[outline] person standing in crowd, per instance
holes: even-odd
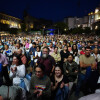
[[[5,55],[4,55],[0,53],[0,86],[3,85],[3,75],[6,81],[6,85],[9,85],[7,86],[11,85],[11,81],[9,77],[8,72],[7,65],[8,67],[8,61]]]
[[[39,58],[37,62],[37,64],[44,64],[45,68],[45,74],[49,76],[50,76],[50,73],[51,75],[54,70],[55,65],[55,61],[53,57],[49,55],[49,48],[48,47],[44,47],[42,51],[42,57]]]
[[[78,54],[78,51],[77,46],[78,45],[74,44],[72,46],[72,53],[74,57]]]
[[[23,54],[22,53],[22,49],[18,49],[17,52],[17,53],[20,57],[23,64],[26,65],[27,63],[27,59],[25,55]]]
[[[100,56],[98,48],[94,48],[93,52],[94,53],[90,55],[94,56],[97,63],[100,62]]]
[[[29,40],[29,48],[33,47],[32,46],[32,40]]]
[[[50,55],[55,59],[56,63],[59,63],[61,60],[61,56],[59,52],[58,51],[58,47],[54,47],[54,52]]]
[[[42,47],[38,46],[36,48],[34,60],[34,64],[37,65],[37,62],[38,58],[42,56],[41,48]]]
[[[35,74],[36,75],[32,76],[30,83],[30,90],[31,96],[30,100],[50,100],[51,92],[51,82],[48,76],[46,75],[45,74],[45,66],[43,64],[39,64],[39,65],[35,67]]]
[[[85,48],[84,46],[80,52],[80,55],[84,55],[85,53]]]
[[[94,48],[96,48],[100,49],[100,46],[98,45],[98,41],[94,41],[94,45],[91,47],[93,51]]]
[[[51,55],[54,51],[53,43],[51,42],[49,46],[49,51],[50,49],[49,54]]]
[[[86,46],[84,42],[83,41],[79,49],[79,50],[83,50],[81,49]]]
[[[85,55],[81,55],[80,58],[80,69],[81,71],[78,76],[78,80],[76,88],[76,92],[75,95],[78,96],[79,96],[80,89],[83,84],[84,88],[83,91],[86,95],[89,91],[87,90],[89,89],[89,85],[93,84],[88,82],[90,81],[88,81],[90,77],[91,73],[91,69],[92,70],[96,69],[96,62],[94,57],[90,55],[91,51],[91,48],[90,47],[86,47],[85,50]]]
[[[2,41],[0,41],[0,51],[2,54],[4,47],[2,43]]]
[[[22,49],[22,54],[26,53],[25,52],[23,48],[23,46],[22,48],[20,43],[17,43],[14,50],[13,51],[14,54],[17,54],[17,50],[20,49]]]
[[[70,53],[68,50],[67,46],[65,45],[63,50],[60,52],[61,58],[61,60],[62,64],[67,61],[68,56]]]
[[[25,52],[27,59],[29,56],[29,40],[27,39],[25,43]]]
[[[63,40],[63,47],[67,46],[67,40]]]
[[[69,53],[70,52],[72,51],[72,48],[70,43],[68,41],[67,45]]]
[[[8,57],[8,61],[10,62],[11,65],[12,59],[12,50],[8,48],[10,47],[8,45],[4,45],[5,49],[4,48],[3,54],[6,55],[7,59]]]
[[[34,60],[36,48],[36,43],[34,42],[33,41],[32,46],[29,51],[30,56],[31,60],[31,64],[30,64],[31,66],[30,71],[31,69],[31,73],[34,66]]]
[[[62,48],[62,43],[60,42],[56,45],[58,48],[58,52],[61,52]]]

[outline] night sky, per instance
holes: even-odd
[[[89,12],[94,11],[95,8],[100,4],[100,0],[0,0],[0,12],[4,12],[8,14],[22,19],[23,13],[23,12],[26,8],[30,14],[31,15],[37,18],[42,18],[49,19],[54,21],[58,21],[63,19],[64,17],[71,16],[76,16],[81,17],[88,14]]]

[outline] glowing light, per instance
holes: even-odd
[[[66,29],[65,27],[64,31],[68,30]]]
[[[98,26],[95,26],[95,29],[98,29]]]
[[[45,28],[45,26],[42,27]]]
[[[95,13],[98,13],[99,11],[99,9],[95,9]]]
[[[56,29],[48,29],[48,31],[54,31]]]
[[[93,14],[93,12],[90,13]]]
[[[77,26],[80,27],[80,25]]]
[[[18,27],[21,28],[21,25],[19,23]]]
[[[6,24],[10,24],[10,22],[8,21],[6,21]]]
[[[33,28],[33,24],[32,25],[31,23],[30,28]]]
[[[54,35],[54,33],[50,33],[50,35]]]

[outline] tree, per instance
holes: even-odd
[[[26,31],[26,25],[27,24],[23,23],[21,25],[21,31],[24,32]]]
[[[84,32],[82,28],[83,27],[76,27],[78,28],[74,28],[70,30],[70,33],[75,34],[82,34]]]
[[[0,23],[0,31],[7,31],[9,29],[9,25],[8,24],[4,24]]]
[[[59,31],[61,34],[66,33],[66,32],[68,29],[68,25],[63,22],[59,22],[57,23],[53,26],[57,29],[59,29]]]
[[[16,28],[9,28],[9,30],[8,30],[10,34],[17,34],[18,33],[18,29]]]
[[[91,31],[90,27],[85,27],[83,31],[84,33],[89,34],[91,33]]]

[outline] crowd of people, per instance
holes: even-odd
[[[100,88],[99,74],[100,76],[100,37],[98,36],[78,35],[48,35],[44,36],[40,35],[28,35],[22,36],[12,35],[10,36],[1,36],[0,45],[0,100],[6,100],[10,98],[10,100],[19,100],[17,99],[24,100],[70,100],[70,98],[73,93],[76,98],[80,98],[80,92],[82,92],[84,97],[85,96],[89,94],[95,93],[96,89]],[[14,92],[18,90],[19,88],[20,92]],[[11,91],[13,95],[9,95]],[[13,97],[11,96],[15,96],[15,98]],[[19,94],[20,96],[17,95]]]

